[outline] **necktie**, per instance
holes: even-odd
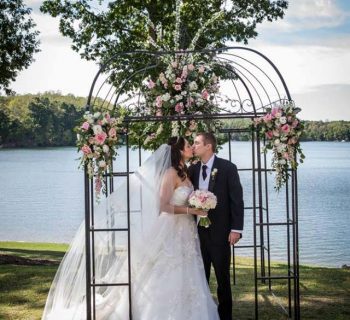
[[[203,180],[205,180],[207,176],[207,171],[206,173],[207,166],[206,165],[202,165],[202,174]]]

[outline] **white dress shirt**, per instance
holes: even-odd
[[[199,177],[199,181],[198,188],[201,190],[208,190],[210,178],[211,178],[211,173],[215,157],[215,154],[213,154],[211,158],[205,163],[201,162],[201,165]],[[207,166],[206,172],[207,174],[205,181],[203,178],[202,173],[202,166],[205,165]],[[239,230],[231,229],[231,232],[243,233],[243,230]],[[197,217],[197,222],[199,221],[199,217]]]

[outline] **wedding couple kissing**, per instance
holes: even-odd
[[[94,247],[94,273],[95,292],[93,313],[96,319],[125,320],[130,318],[129,307],[129,287],[131,297],[131,313],[133,319],[142,320],[227,320],[232,319],[232,298],[230,274],[231,245],[237,243],[241,237],[243,229],[244,209],[242,188],[236,166],[229,161],[216,156],[216,137],[211,133],[199,133],[195,138],[192,146],[184,137],[172,137],[160,147],[130,177],[129,186],[130,204],[126,200],[125,185],[119,185],[95,211],[95,228],[120,228],[125,223],[126,219],[130,219],[130,254],[128,259],[127,238],[112,232],[96,232]],[[72,242],[69,250],[62,261],[50,290],[42,319],[86,319],[85,254],[83,223]],[[216,196],[216,206],[208,211],[190,206],[189,201],[195,190],[207,190]],[[210,270],[214,270],[217,284],[217,295],[218,305],[214,302],[209,289]],[[114,285],[108,287],[108,283],[127,282],[128,274],[132,275],[130,287]],[[203,226],[198,221],[206,216],[210,222],[210,226]],[[187,162],[196,156],[200,161],[188,166]],[[130,212],[127,218],[125,212]]]

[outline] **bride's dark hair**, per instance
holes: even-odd
[[[172,137],[168,139],[168,143],[171,147],[171,163],[172,167],[174,167],[177,172],[178,175],[181,179],[183,181],[186,179],[187,175],[187,168],[185,164],[184,167],[181,163],[182,158],[181,151],[183,151],[185,146],[185,138],[184,138],[180,136],[178,137]]]

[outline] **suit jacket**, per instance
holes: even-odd
[[[215,156],[211,172],[209,178],[209,183],[208,190],[214,193],[217,198],[217,204],[215,209],[209,210],[208,214],[211,224],[207,231],[213,244],[226,244],[228,240],[228,236],[231,230],[232,229],[243,230],[244,218],[244,211],[243,192],[236,165],[227,160]],[[189,167],[189,175],[195,190],[198,188],[201,163],[199,162]],[[211,175],[214,169],[217,171],[215,175]],[[203,227],[199,227],[199,235],[202,231]]]

